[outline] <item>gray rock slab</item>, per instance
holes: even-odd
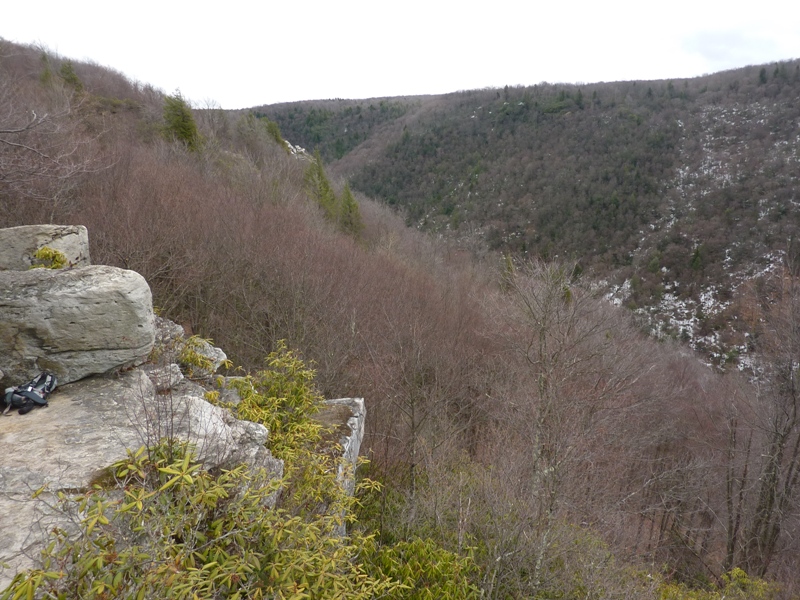
[[[366,409],[363,398],[341,398],[325,400],[323,407],[315,418],[324,425],[332,428],[332,436],[340,444],[342,459],[337,466],[337,479],[347,494],[352,496],[355,492],[356,472],[361,444],[363,440],[365,428]],[[342,523],[338,528],[338,534],[342,536],[346,535],[346,524]]]
[[[46,246],[60,251],[65,254],[68,267],[79,267],[91,265],[90,260],[87,228],[82,226],[48,225],[31,225],[0,229],[0,270],[28,270],[34,263],[33,254],[41,248]]]
[[[49,407],[35,410],[23,416],[13,413],[0,419],[0,498],[3,508],[0,512],[0,563],[7,563],[9,568],[0,568],[0,590],[5,588],[18,570],[33,567],[49,531],[56,525],[69,529],[75,518],[55,508],[55,495],[59,490],[76,491],[84,489],[110,465],[126,456],[126,450],[152,444],[166,434],[191,441],[207,468],[245,463],[255,468],[264,468],[277,478],[283,474],[283,462],[273,458],[265,446],[269,432],[260,424],[235,419],[228,411],[204,401],[204,388],[185,380],[168,394],[157,393],[153,383],[141,369],[134,369],[118,376],[103,378],[92,377],[60,388],[51,397]],[[46,484],[48,491],[33,500],[30,495]]]

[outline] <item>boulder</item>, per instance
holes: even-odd
[[[46,246],[62,252],[66,258],[68,267],[81,267],[91,265],[90,260],[87,228],[82,226],[44,225],[31,225],[0,229],[0,270],[28,270],[35,263],[33,255],[36,251]]]
[[[227,356],[223,350],[211,344],[208,340],[195,336],[186,337],[183,327],[169,320],[155,316],[155,346],[154,359],[161,363],[170,362],[180,366],[188,377],[193,380],[210,380],[219,369],[227,360]]]
[[[185,368],[188,375],[191,379],[210,379],[227,360],[226,354],[219,348],[210,344],[207,340],[193,336],[184,340],[178,340],[178,362]]]
[[[106,467],[126,456],[126,450],[154,443],[167,434],[192,442],[207,469],[244,463],[256,468],[264,468],[275,477],[282,477],[283,463],[273,457],[265,447],[269,432],[262,425],[235,419],[228,410],[209,404],[204,398],[205,389],[185,379],[166,394],[160,393],[142,369],[133,369],[117,376],[102,378],[93,377],[60,388],[51,396],[49,407],[35,410],[23,416],[12,413],[0,421],[0,493],[5,508],[0,513],[0,564],[7,563],[9,568],[0,568],[0,590],[5,588],[18,570],[32,567],[49,532],[55,526],[70,528],[70,516],[55,508],[55,496],[59,490],[78,493],[102,476]],[[48,490],[34,500],[31,493],[46,485]]]
[[[22,384],[43,370],[52,371],[62,385],[88,376],[143,363],[154,345],[154,331],[151,290],[142,276],[132,271],[106,266],[89,266],[80,268],[59,270],[39,269],[24,271],[0,271],[0,369],[5,374],[0,384],[4,386]]]
[[[154,320],[155,326],[155,346],[162,352],[170,352],[179,350],[179,344],[183,342],[184,338],[184,329],[176,323],[168,319],[163,318],[156,315]]]
[[[146,365],[143,369],[155,386],[158,392],[165,392],[173,388],[183,380],[184,376],[179,366],[174,363],[159,365]]]

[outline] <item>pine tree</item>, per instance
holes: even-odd
[[[165,103],[163,113],[165,123],[164,128],[164,134],[168,139],[183,142],[190,151],[199,151],[203,142],[199,132],[190,107],[182,97],[179,91],[176,94],[165,98]]]
[[[60,74],[65,83],[72,87],[78,93],[82,92],[84,89],[83,85],[74,69],[74,64],[70,61],[65,61],[60,68]]]
[[[342,195],[339,211],[339,216],[338,221],[340,229],[347,234],[357,238],[361,233],[364,227],[363,221],[360,212],[359,204],[355,199],[351,191],[348,183],[346,182]]]
[[[305,180],[306,188],[311,198],[316,201],[323,210],[325,217],[330,221],[336,221],[337,213],[337,200],[333,189],[325,173],[319,150],[317,150],[314,155],[314,159],[310,164],[305,174]]]
[[[281,133],[278,123],[269,119],[264,117],[262,121],[265,125],[266,129],[269,134],[275,141],[279,145],[283,148],[288,152],[288,146]]]

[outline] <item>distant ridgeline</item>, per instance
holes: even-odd
[[[655,307],[669,294],[690,304],[686,310],[697,311],[704,291],[715,297],[705,312],[719,310],[741,282],[797,253],[789,241],[796,237],[800,220],[798,203],[800,60],[728,71],[691,79],[587,84],[551,84],[460,92],[446,95],[360,101],[336,100],[259,107],[259,113],[277,122],[286,138],[320,152],[333,173],[348,177],[353,188],[404,210],[411,225],[481,238],[489,247],[514,254],[576,260],[586,269],[617,284],[616,300],[632,307]],[[668,334],[681,335],[681,328],[673,324]]]
[[[296,144],[313,149],[318,149],[325,160],[329,161],[341,158],[372,136],[381,125],[391,122],[403,116],[420,103],[412,100],[377,99],[364,101],[324,101],[283,104],[263,107],[255,110],[255,115],[260,118],[271,118],[277,122],[285,138]]]

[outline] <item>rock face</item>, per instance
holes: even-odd
[[[55,373],[60,384],[72,382],[92,374],[101,374],[121,367],[141,364],[153,348],[154,336],[151,290],[142,276],[135,272],[107,266],[88,266],[82,268],[58,270],[38,269],[23,271],[0,271],[0,369],[4,374],[1,386],[22,384],[44,369]]]
[[[341,483],[349,494],[353,494],[355,486],[355,471],[364,434],[366,411],[363,398],[342,398],[325,401],[325,407],[317,414],[317,419],[324,424],[334,428],[334,435],[342,449],[342,461],[339,467],[338,476]]]
[[[34,263],[33,253],[46,246],[62,252],[66,258],[68,267],[79,267],[91,265],[90,260],[87,228],[82,226],[44,225],[32,225],[0,229],[0,270],[28,270]]]
[[[351,496],[355,490],[355,476],[362,439],[363,441],[366,412],[363,398],[342,398],[325,401],[325,406],[316,416],[317,420],[333,429],[332,436],[341,445],[342,458],[337,469],[337,479],[347,493]],[[338,528],[338,535],[346,536],[346,524],[342,523]]]
[[[207,468],[244,463],[256,468],[265,468],[276,477],[282,476],[283,462],[273,458],[265,446],[268,435],[266,428],[259,424],[235,419],[228,410],[211,405],[204,398],[205,389],[184,379],[167,393],[157,393],[155,385],[142,369],[134,369],[118,376],[86,379],[57,389],[50,399],[49,407],[35,410],[21,417],[13,412],[0,423],[0,495],[4,507],[0,512],[0,563],[8,563],[11,567],[0,570],[0,590],[5,588],[18,570],[33,566],[43,541],[53,526],[68,527],[68,516],[50,508],[57,490],[79,490],[87,488],[106,466],[126,456],[126,450],[157,442],[165,434],[192,441]],[[46,484],[49,491],[32,500],[31,493]]]

